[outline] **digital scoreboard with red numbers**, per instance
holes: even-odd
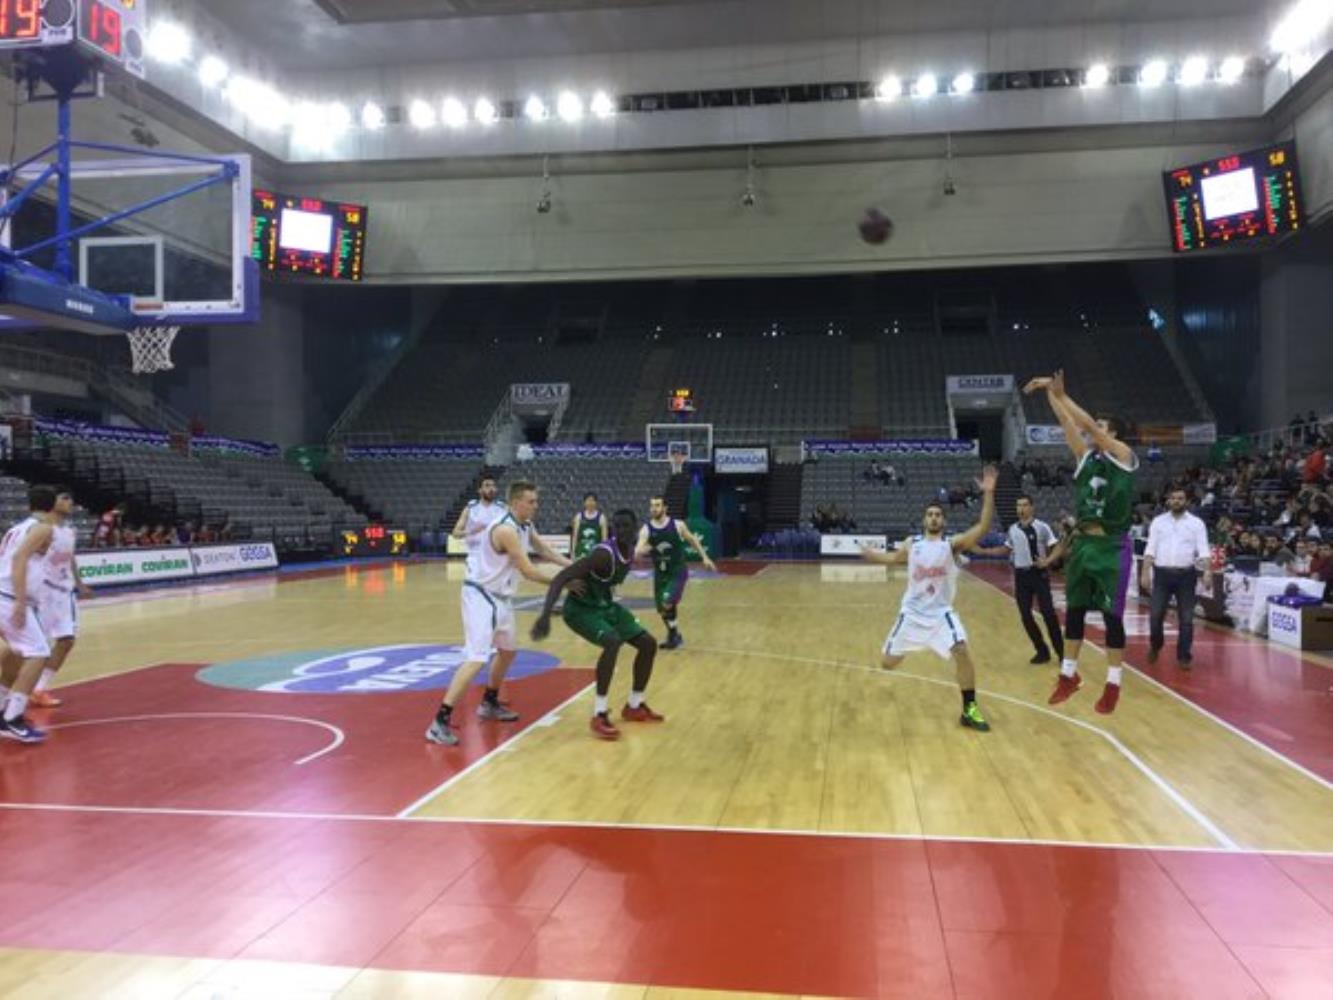
[[[370,524],[359,531],[345,529],[342,533],[344,554],[349,556],[358,555],[397,555],[406,554],[409,550],[409,542],[407,532],[401,529],[389,528],[379,524]]]
[[[1245,152],[1166,172],[1164,182],[1174,251],[1181,252],[1228,245],[1262,237],[1276,236],[1296,231],[1305,223],[1295,145],[1290,142]]]
[[[0,0],[0,48],[55,48],[77,42],[79,50],[96,57],[99,63],[118,66],[138,77],[144,77],[148,0]]]
[[[264,270],[274,273],[298,274],[350,281],[362,281],[366,238],[367,206],[254,190],[253,195],[252,255]]]

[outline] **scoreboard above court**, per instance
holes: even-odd
[[[1297,231],[1305,221],[1295,144],[1288,142],[1172,170],[1163,175],[1174,251],[1184,252]]]
[[[0,49],[54,48],[76,43],[80,50],[104,62],[118,66],[141,79],[145,74],[145,52],[147,28],[147,0],[0,0]]]
[[[298,274],[351,281],[362,281],[366,240],[367,206],[279,194],[255,189],[252,201],[252,255],[264,270],[274,273]]]

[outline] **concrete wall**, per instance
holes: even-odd
[[[1262,335],[1258,359],[1262,390],[1262,421],[1265,428],[1285,425],[1295,413],[1314,409],[1323,415],[1333,410],[1333,225],[1294,241],[1264,258],[1260,291]]]

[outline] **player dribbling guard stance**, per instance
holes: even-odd
[[[907,565],[908,580],[898,617],[883,646],[882,665],[889,670],[897,667],[908,652],[927,648],[942,658],[953,658],[962,700],[961,726],[984,732],[991,729],[976,703],[975,668],[967,642],[967,634],[953,606],[958,570],[956,556],[975,547],[988,530],[994,514],[994,491],[997,478],[995,467],[987,466],[979,483],[984,499],[979,521],[965,533],[951,537],[945,534],[945,512],[937,502],[926,505],[923,520],[923,534],[907,539],[901,547],[888,554],[862,548],[863,559],[885,565]]]
[[[572,588],[564,603],[563,619],[572,631],[602,650],[596,665],[596,702],[589,728],[596,737],[607,740],[619,739],[620,732],[608,715],[609,691],[621,647],[627,643],[635,648],[632,688],[626,705],[620,710],[623,722],[663,722],[665,717],[651,710],[646,701],[646,690],[652,674],[658,644],[628,609],[615,600],[614,589],[624,581],[632,565],[639,527],[635,513],[622,508],[611,517],[611,537],[556,576],[550,584],[543,608],[530,633],[538,643],[549,635],[551,613],[562,590],[575,581],[582,581],[582,594]]]

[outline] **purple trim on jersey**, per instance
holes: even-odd
[[[1126,607],[1127,595],[1133,564],[1133,539],[1127,534],[1123,537],[1121,553],[1120,574],[1114,606],[1114,614],[1122,618]]]

